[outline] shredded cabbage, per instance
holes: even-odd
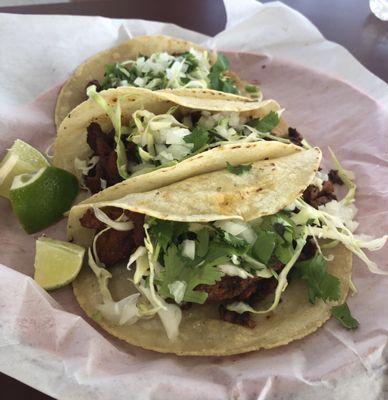
[[[147,251],[145,247],[143,246],[139,246],[134,253],[132,253],[128,261],[127,265],[127,269],[130,270],[131,265],[141,257],[146,255],[147,253]]]
[[[381,270],[376,264],[368,258],[362,249],[366,249],[373,251],[381,249],[388,239],[388,235],[385,235],[380,238],[365,240],[362,236],[354,235],[351,230],[347,227],[341,216],[329,214],[321,209],[317,210],[299,198],[295,203],[300,212],[297,214],[293,214],[292,218],[295,223],[299,225],[305,225],[308,220],[314,221],[315,226],[308,225],[306,229],[309,235],[318,238],[329,239],[341,242],[347,248],[362,260],[368,267],[372,273],[388,275],[388,271]]]
[[[146,236],[144,240],[145,246],[148,252],[147,254],[148,258],[149,268],[150,273],[149,276],[149,285],[150,289],[149,290],[151,299],[152,299],[151,303],[159,307],[164,310],[166,310],[166,304],[161,298],[161,297],[156,294],[154,285],[155,269],[155,264],[157,261],[157,254],[154,254],[154,248],[152,244],[148,230],[149,227],[148,224],[144,224],[144,231]]]
[[[356,207],[353,203],[347,203],[340,201],[335,200],[331,200],[331,201],[325,204],[326,205],[319,206],[319,210],[331,215],[331,216],[336,217],[342,220],[343,224],[352,232],[356,230],[359,224],[357,221],[354,221],[354,217],[355,217],[358,211]]]
[[[330,156],[331,154],[332,161],[338,171],[338,175],[342,180],[348,189],[348,193],[346,195],[340,202],[346,205],[354,202],[355,200],[355,195],[357,186],[354,182],[355,178],[353,173],[344,169],[336,157],[333,151],[329,147]]]
[[[97,265],[97,264],[93,257],[92,251],[89,247],[88,252],[88,263],[90,267],[97,277],[99,288],[103,298],[103,301],[113,301],[111,294],[109,290],[108,285],[109,280],[112,276],[110,272],[104,268]],[[104,230],[100,232],[104,232]]]
[[[257,314],[264,314],[269,312],[273,310],[278,306],[280,299],[281,295],[284,291],[288,285],[287,277],[291,269],[294,265],[298,259],[306,242],[307,235],[305,232],[302,237],[298,238],[296,241],[296,247],[293,255],[289,261],[282,270],[279,275],[278,284],[275,291],[275,295],[274,300],[272,304],[268,309],[264,310],[255,310],[251,307],[242,302],[236,302],[229,304],[226,308],[231,311],[242,313],[248,311]]]
[[[146,255],[139,257],[136,262],[136,268],[134,276],[134,282],[137,286],[140,282],[142,278],[149,275],[149,271],[150,267],[149,264],[148,257],[149,256]]]
[[[142,282],[137,288],[148,300],[155,309],[166,331],[167,335],[170,340],[173,340],[177,338],[179,334],[179,327],[182,317],[182,311],[178,306],[171,304],[166,303],[157,293],[152,294],[150,289],[145,286]]]
[[[135,293],[117,302],[111,300],[107,300],[102,304],[98,305],[97,308],[101,313],[104,318],[118,325],[133,324],[139,319],[139,311],[137,307],[137,303],[140,293]]]
[[[255,276],[259,276],[265,278],[270,278],[273,276],[275,276],[273,271],[270,269],[264,264],[255,259],[247,254],[243,254],[241,257],[245,262],[249,264],[250,267],[256,270]]]
[[[147,249],[143,246],[139,246],[133,254],[131,255],[127,264],[127,269],[130,270],[133,263],[136,262],[136,269],[135,271],[133,280],[135,285],[139,284],[141,280],[146,275],[149,270],[149,265],[147,253]]]
[[[88,175],[89,171],[94,168],[97,163],[99,160],[99,156],[94,156],[88,160],[81,160],[77,158],[75,158],[74,163],[75,169],[81,171],[82,175]]]
[[[94,205],[92,205],[93,210],[96,218],[111,228],[118,231],[128,231],[133,229],[134,225],[132,221],[129,221],[121,222],[117,220],[115,221],[113,220],[106,214],[100,209],[98,208]]]

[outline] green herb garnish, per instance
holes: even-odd
[[[331,309],[331,314],[347,329],[352,330],[358,328],[359,324],[359,322],[352,316],[348,306],[346,302],[342,304],[337,306],[333,306]]]
[[[279,123],[280,119],[277,113],[273,111],[270,111],[267,115],[261,118],[254,119],[248,122],[248,125],[251,126],[259,131],[263,133],[268,133],[272,131]]]

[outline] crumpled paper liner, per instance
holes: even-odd
[[[91,320],[85,319],[68,286],[48,294],[32,281],[35,239],[40,235],[27,236],[19,226],[7,201],[0,199],[0,333],[0,371],[16,378],[56,398],[63,399],[116,399],[129,397],[135,399],[314,399],[318,397],[328,399],[384,399],[388,315],[385,308],[388,303],[387,278],[371,274],[361,262],[354,260],[354,281],[360,292],[349,300],[349,306],[362,325],[356,332],[348,332],[331,320],[316,334],[277,349],[224,358],[198,358],[163,355],[132,347],[100,331]],[[85,58],[102,49],[113,46],[133,35],[162,33],[180,37],[220,49],[262,53],[262,55],[228,53],[233,67],[243,78],[260,83],[266,98],[274,97],[286,109],[285,116],[291,125],[297,127],[307,139],[321,147],[327,158],[327,146],[331,146],[341,161],[356,174],[358,187],[357,205],[359,209],[360,232],[377,235],[388,232],[388,213],[386,203],[388,196],[388,142],[385,136],[388,123],[388,86],[367,71],[339,46],[324,40],[318,31],[302,16],[280,3],[262,4],[249,0],[238,1],[238,5],[229,0],[226,4],[228,20],[226,30],[213,39],[172,25],[155,22],[84,17],[0,15],[2,50],[7,62],[0,65],[3,79],[0,95],[0,154],[18,137],[44,151],[54,138],[53,111],[58,90],[71,71]],[[65,239],[65,221],[45,231],[49,236]],[[388,252],[386,248],[371,256],[383,268],[387,269]]]

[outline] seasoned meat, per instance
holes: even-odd
[[[322,189],[321,191],[317,186],[309,185],[306,189],[303,194],[303,198],[307,203],[316,208],[329,202],[337,199],[334,193],[334,187],[331,181],[324,181]]]
[[[104,171],[100,163],[97,163],[95,167],[93,169],[89,171],[88,176],[85,176],[84,179],[85,186],[89,189],[92,194],[94,194],[100,191],[101,191],[101,179],[103,179],[104,173]]]
[[[93,121],[87,128],[87,142],[90,148],[99,156],[105,156],[109,155],[114,148],[114,132],[112,132],[105,134],[102,130],[99,124]]]
[[[134,142],[130,141],[126,143],[126,151],[127,159],[128,161],[136,164],[139,163],[138,158],[138,148],[136,144]]]
[[[243,279],[239,277],[225,275],[220,281],[213,285],[206,285],[202,284],[197,286],[196,290],[201,291],[208,293],[208,296],[206,302],[207,303],[219,302],[234,299],[238,299],[243,301],[250,297],[254,293],[256,289],[257,283],[261,278],[257,277]]]
[[[86,213],[80,218],[80,222],[81,226],[82,226],[89,229],[95,229],[99,231],[105,228],[107,226],[105,224],[96,218],[94,213],[92,209],[88,209]]]
[[[343,185],[344,183],[341,178],[338,174],[338,170],[335,170],[331,169],[328,174],[329,178],[330,181],[334,184]]]
[[[96,249],[97,255],[101,262],[108,268],[113,266],[118,263],[122,261],[128,260],[129,256],[137,249],[132,238],[132,231],[117,231],[113,229],[109,229],[101,234],[97,239],[96,244]]]
[[[269,279],[261,279],[257,281],[255,287],[255,291],[248,297],[244,299],[239,297],[230,301],[235,300],[248,302],[253,307],[257,306],[257,303],[263,300],[267,296],[275,291],[277,285],[277,281],[274,277]],[[256,324],[251,313],[247,312],[240,314],[239,313],[227,310],[225,305],[220,305],[219,310],[220,318],[225,321],[241,325],[251,329],[255,328]]]
[[[317,250],[317,247],[312,237],[308,237],[305,246],[304,246],[300,255],[298,259],[298,261],[302,261],[310,259],[314,256]]]
[[[260,280],[257,285],[255,293],[251,296],[248,302],[251,306],[255,306],[259,302],[263,300],[270,294],[274,292],[277,286],[277,280],[273,277],[274,278],[262,279]]]
[[[203,291],[209,294],[206,303],[220,302],[229,300],[246,302],[251,299],[262,286],[266,284],[265,282],[271,281],[273,279],[263,279],[259,277],[254,277],[245,279],[235,276],[224,275],[221,280],[212,285],[200,285],[196,287],[196,290]],[[276,271],[280,271],[285,265],[278,261],[272,268]]]
[[[288,130],[288,136],[291,142],[295,144],[295,145],[302,146],[303,136],[294,128],[289,127]]]
[[[241,325],[248,328],[252,329],[256,327],[256,322],[252,319],[252,314],[248,312],[245,312],[241,314],[236,312],[227,310],[225,306],[221,304],[219,307],[219,311],[220,319],[225,321],[228,322]]]
[[[122,179],[118,172],[117,165],[117,155],[115,149],[114,131],[105,134],[98,123],[92,122],[87,129],[87,143],[93,151],[95,155],[100,158],[94,168],[92,168],[84,179],[85,184],[93,194],[101,190],[101,179],[106,180],[107,186],[111,186],[123,180]]]
[[[144,227],[144,218],[145,218],[144,214],[137,213],[129,211],[126,211],[125,214],[134,224],[134,229],[130,231],[132,235],[132,239],[136,247],[136,248],[140,246],[144,246],[144,240],[145,236]]]
[[[124,213],[134,224],[134,228],[129,231],[117,231],[113,229],[110,229],[100,235],[96,241],[96,251],[100,260],[106,267],[110,267],[122,261],[127,260],[136,248],[144,244],[144,215],[125,210]],[[106,228],[106,225],[96,218],[92,209],[89,209],[80,220],[81,225],[87,228],[100,231]],[[101,210],[106,213],[111,219],[115,220],[121,216],[123,212],[120,208],[110,207],[106,207]]]

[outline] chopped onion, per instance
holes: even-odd
[[[248,228],[248,226],[245,222],[241,221],[225,220],[221,221],[216,221],[214,224],[215,226],[232,235],[235,236],[239,235],[242,232]]]
[[[186,143],[183,138],[191,133],[189,129],[185,128],[172,128],[167,132],[166,139],[166,144],[186,144]]]
[[[182,255],[192,260],[194,260],[195,256],[195,248],[196,242],[193,240],[184,240],[182,244]]]
[[[237,276],[243,279],[245,279],[253,277],[253,275],[249,273],[245,270],[232,264],[221,264],[216,267],[226,275],[233,276]]]
[[[245,240],[247,243],[252,244],[256,241],[257,236],[252,228],[246,223],[242,221],[232,220],[225,220],[221,221],[218,221],[214,223],[215,226],[232,235]]]
[[[191,153],[191,149],[193,148],[193,144],[191,143],[185,143],[184,145],[174,144],[170,146],[169,145],[168,152],[172,154],[173,158],[176,160],[180,160],[184,158],[186,156]]]
[[[146,80],[140,77],[138,77],[134,80],[133,84],[139,87],[144,87],[146,83]]]
[[[231,257],[231,260],[234,265],[240,265],[241,262],[240,261],[239,257],[236,255],[234,253]]]
[[[181,303],[184,297],[187,285],[188,284],[184,281],[174,281],[173,283],[169,284],[168,283],[168,288],[176,303],[179,304]]]

